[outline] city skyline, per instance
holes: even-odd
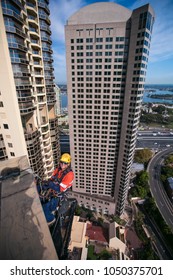
[[[172,84],[173,78],[172,63],[173,65],[173,19],[172,14],[173,2],[170,0],[164,1],[162,2],[154,0],[147,1],[147,0],[134,1],[134,0],[126,1],[128,0],[110,1],[82,0],[51,0],[50,2],[51,20],[52,24],[51,25],[53,46],[53,51],[55,74],[55,82],[59,84],[66,84],[66,68],[65,45],[64,27],[68,18],[74,13],[84,6],[94,3],[99,2],[113,2],[132,10],[148,3],[151,5],[154,10],[156,15],[155,22],[153,30],[153,34],[151,42],[150,55],[146,79],[146,84]]]

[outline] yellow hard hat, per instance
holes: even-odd
[[[60,161],[67,163],[70,163],[71,162],[71,158],[70,154],[66,153],[64,153],[63,155],[62,153],[62,157],[61,155]]]

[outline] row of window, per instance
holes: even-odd
[[[126,42],[130,39],[123,37],[114,37],[116,38],[110,37],[102,38],[98,37],[100,38],[90,38],[82,39],[84,38],[71,39],[71,44],[72,44],[76,43],[74,42],[82,44],[85,42],[88,43],[99,42],[103,42],[103,41],[107,42],[111,42],[115,41],[118,42],[122,42],[126,41]]]
[[[102,55],[108,56],[112,56],[114,53],[112,52],[94,52],[96,53],[92,52],[87,52],[85,53],[81,52],[77,52],[76,55],[78,57],[82,57],[86,55],[87,56],[94,56],[95,53],[95,56],[104,56]],[[120,52],[115,52],[115,57],[116,56],[122,56],[127,57],[128,55],[128,53],[127,52],[123,52],[119,51]],[[71,57],[74,57],[75,55],[75,53],[71,52]]]
[[[89,63],[94,63],[92,62],[97,63],[104,63],[102,62],[107,63],[112,63],[112,61],[114,62],[116,61],[111,59],[113,58],[105,58],[104,60],[101,58],[96,58],[94,62],[94,59],[90,58],[86,58],[86,59],[81,58],[76,60],[75,59],[71,59],[71,63],[74,64],[75,62],[79,63],[84,64],[84,62]],[[116,65],[117,69],[118,67],[120,68],[124,68],[125,70],[126,66],[122,65]]]
[[[83,66],[85,65],[77,65],[77,70],[83,70],[84,68],[87,70],[90,69],[103,69],[101,68],[108,69],[113,69],[111,68],[117,69],[117,65],[105,64],[106,65],[98,64],[92,65],[88,64],[87,66],[86,64],[86,67]],[[123,71],[125,68],[125,66],[122,70],[122,64],[121,67],[119,70],[119,72],[114,72],[115,75],[124,75],[126,74],[125,70],[123,73]],[[75,70],[75,66],[73,65],[71,66],[72,70]],[[105,67],[102,67],[103,66]]]
[[[119,49],[125,49],[126,51],[128,50],[128,46],[123,44],[114,44],[116,45],[109,44],[103,45],[103,44],[101,45],[95,45],[95,49],[97,50],[98,49],[114,49],[112,48]],[[83,45],[78,45],[77,47],[76,45],[76,50],[84,50],[85,48]],[[87,50],[93,50],[93,45],[86,45],[86,49]],[[71,50],[75,50],[75,47],[73,46],[71,46]]]

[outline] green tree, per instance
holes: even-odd
[[[158,113],[159,114],[163,114],[161,113],[165,112],[165,106],[161,105],[157,107],[153,107],[153,111]]]
[[[82,210],[80,206],[78,204],[75,211],[75,215],[78,216],[80,216],[82,212]]]
[[[112,257],[111,253],[106,250],[104,250],[100,252],[99,255],[99,259],[104,260],[108,260]]]
[[[148,213],[153,215],[153,212],[154,214],[157,210],[157,209],[154,198],[153,197],[149,197],[146,201],[145,204],[145,208]]]
[[[162,175],[164,175],[168,178],[169,177],[173,177],[173,167],[169,166],[163,166],[161,171]]]
[[[149,185],[148,184],[149,176],[147,171],[141,171],[139,172],[138,172],[136,176],[135,183],[136,184],[139,186],[145,187]]]
[[[165,161],[165,165],[172,164],[173,162],[173,155],[169,155],[166,159]]]
[[[138,196],[144,199],[144,197],[145,199],[148,193],[148,189],[140,186],[137,187],[138,192]]]
[[[152,155],[152,151],[146,148],[141,150],[136,150],[134,158],[134,161],[140,163],[148,163],[148,162],[151,158],[153,154]]]

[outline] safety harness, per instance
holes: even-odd
[[[59,184],[60,184],[65,176],[66,175],[71,171],[72,171],[71,167],[67,167],[63,172],[60,178],[58,178],[58,174],[55,175],[56,179],[54,180]]]

